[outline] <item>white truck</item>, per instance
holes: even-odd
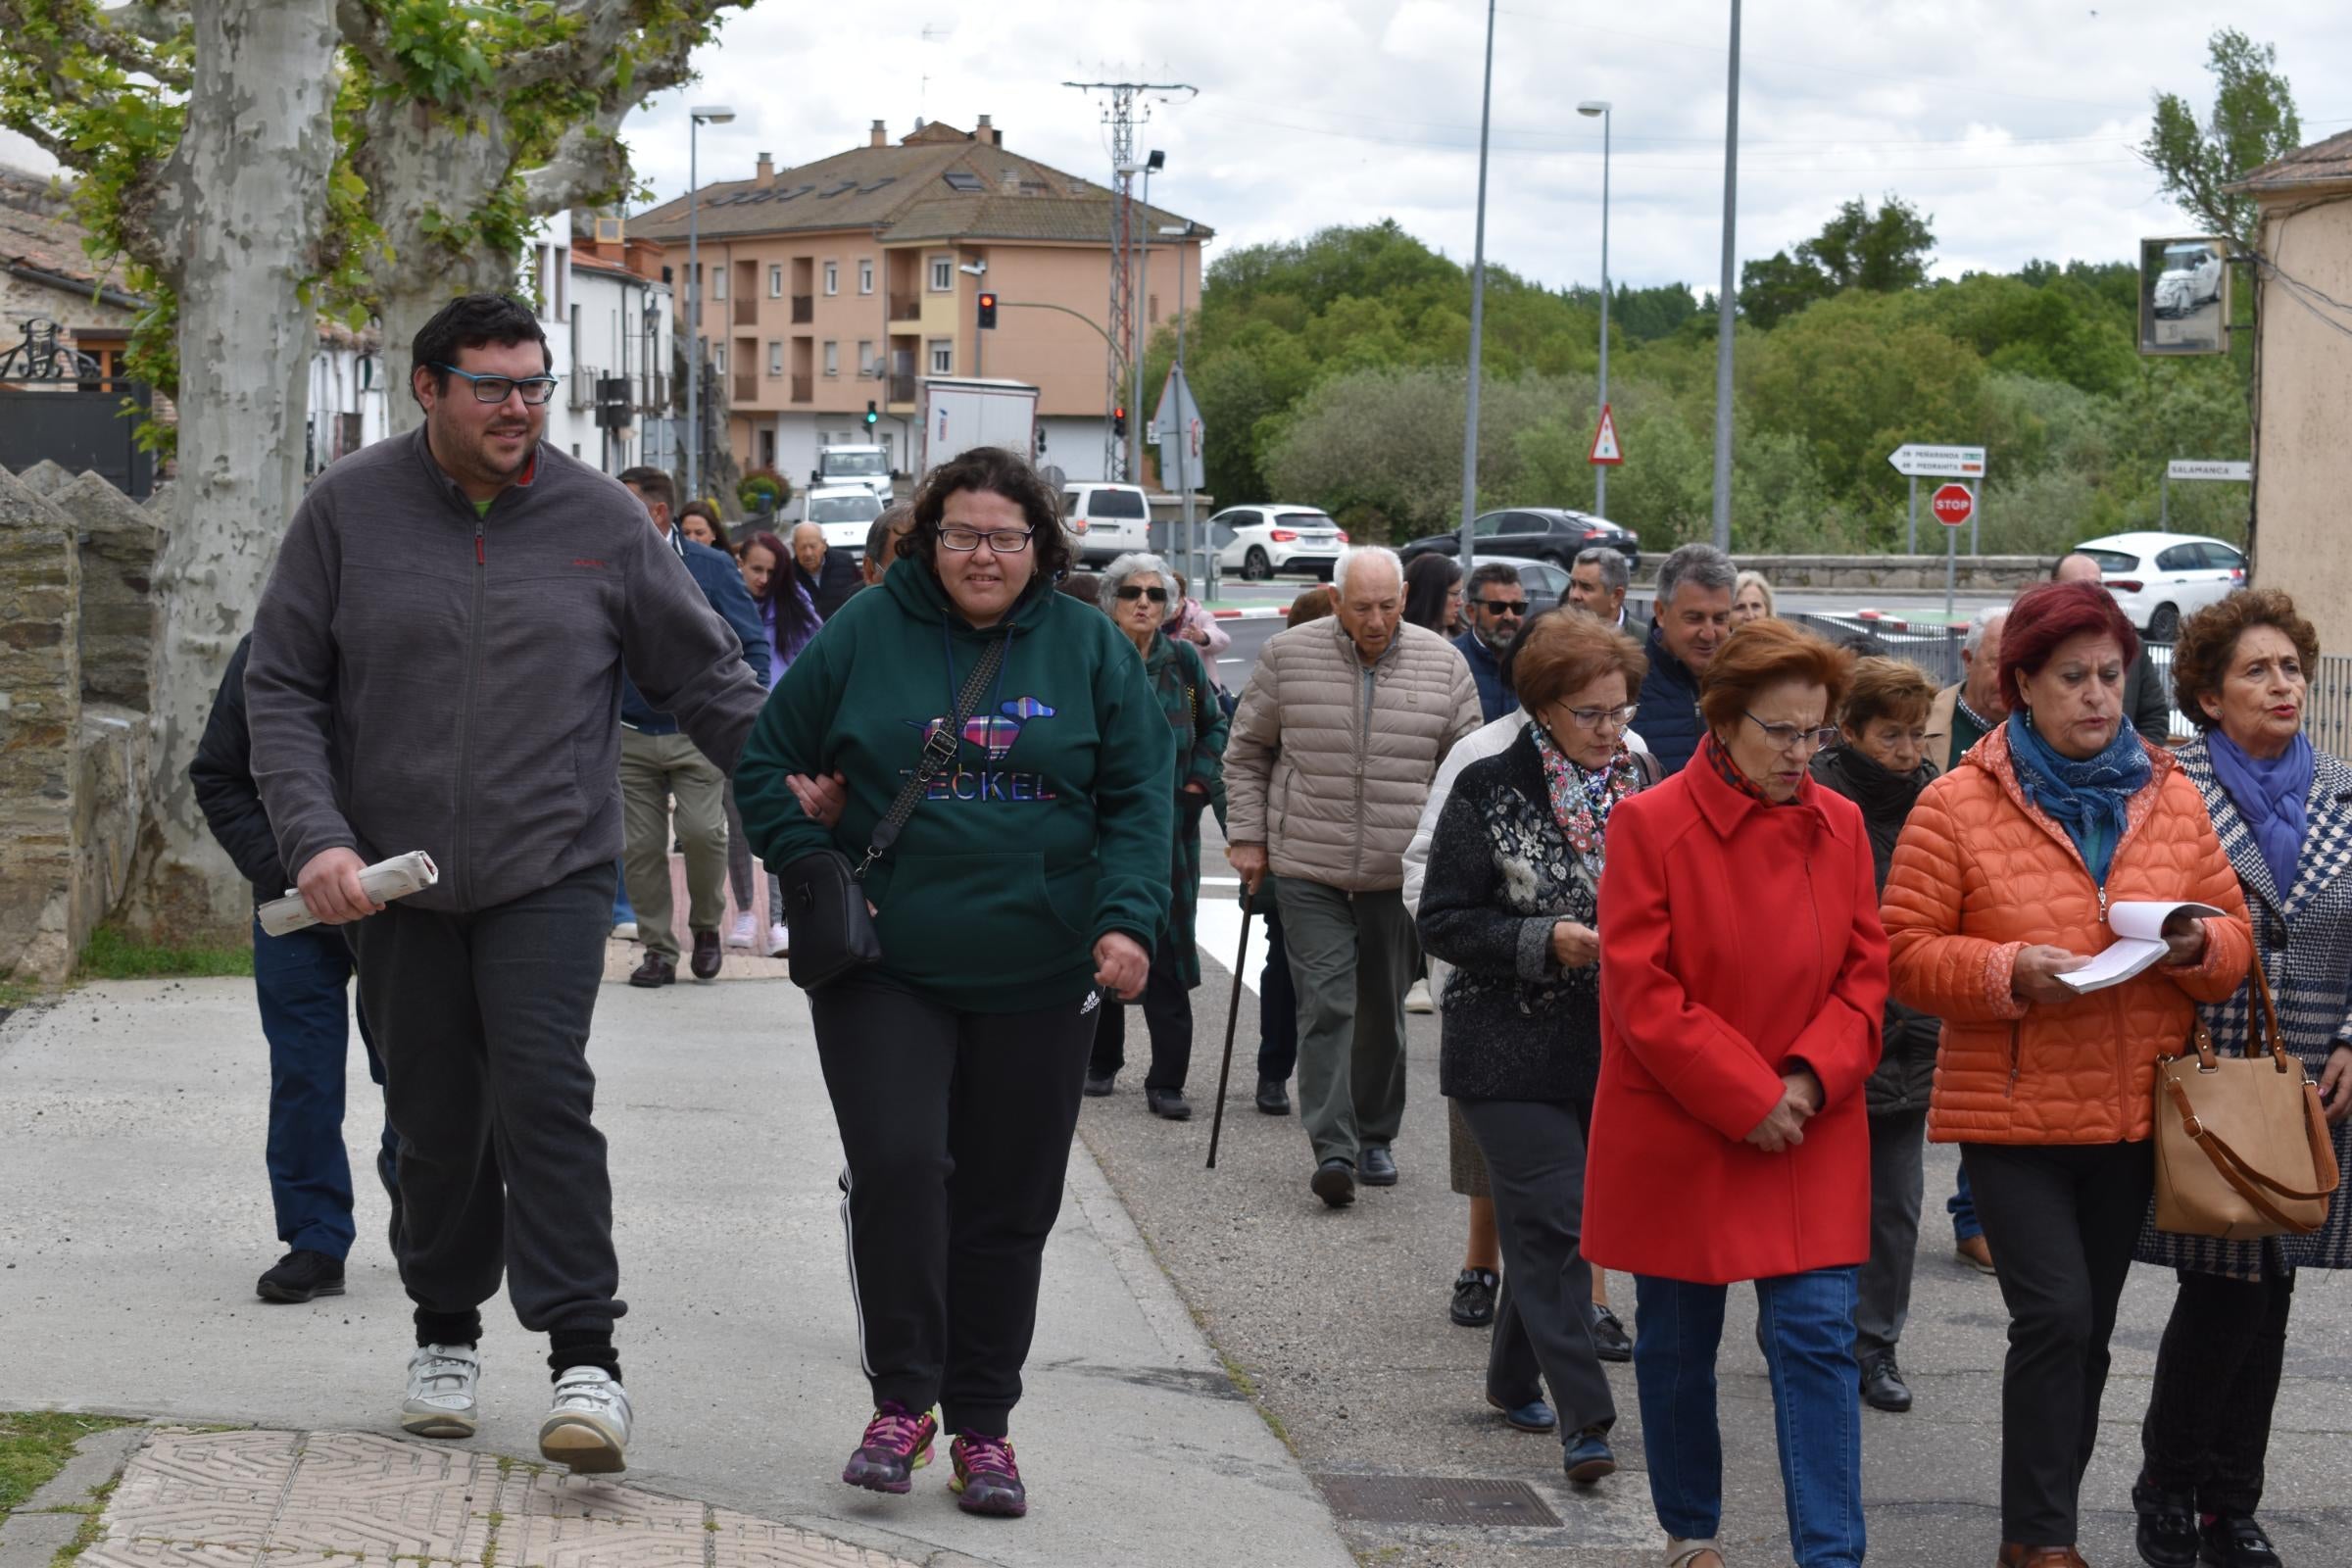
[[[1007,379],[969,377],[928,377],[921,382],[915,471],[916,478],[974,446],[1004,447],[1026,458],[1034,458],[1038,387]]]
[[[837,444],[818,448],[817,466],[810,474],[810,490],[822,487],[856,486],[868,490],[883,508],[893,501],[893,482],[889,458],[883,447],[872,444]]]

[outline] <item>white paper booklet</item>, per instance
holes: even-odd
[[[2107,923],[2118,939],[2080,969],[2056,977],[2080,995],[2123,983],[2162,960],[2169,951],[2161,929],[2172,916],[2219,917],[2227,911],[2198,902],[2123,901],[2109,906]]]
[[[437,884],[439,872],[428,854],[418,850],[369,865],[360,873],[361,885],[375,903],[383,904]],[[318,923],[297,892],[289,890],[285,897],[263,904],[257,913],[266,932],[272,936],[282,936]]]

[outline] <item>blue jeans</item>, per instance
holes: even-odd
[[[615,890],[613,906],[613,925],[635,922],[635,912],[627,895],[625,873],[617,860],[615,866]]]
[[[351,951],[339,929],[315,925],[279,938],[265,934],[257,920],[254,929],[255,981],[263,1029],[270,1047],[271,1078],[266,1152],[277,1235],[287,1249],[314,1250],[340,1260],[347,1255],[354,1238],[352,1182],[343,1137],[350,981],[355,967]],[[376,1172],[397,1204],[394,1173],[397,1140],[387,1118],[381,1134]],[[364,1015],[359,1028],[372,1082],[383,1084],[382,1065]]]
[[[1858,1270],[1848,1266],[1755,1281],[1774,1400],[1778,1445],[1792,1551],[1799,1568],[1858,1568],[1866,1552],[1861,1482],[1859,1371],[1852,1352]],[[1637,1336],[1634,1359],[1654,1510],[1668,1534],[1686,1540],[1712,1540],[1720,1531],[1722,1494],[1722,1441],[1717,1408],[1716,1361],[1729,1288],[1637,1275]]]
[[[1982,1225],[1978,1218],[1969,1177],[1964,1163],[1959,1172],[1955,1192],[1947,1201],[1947,1212],[1951,1216],[1956,1244],[1978,1238],[1984,1234]]]

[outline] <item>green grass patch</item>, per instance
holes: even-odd
[[[103,1518],[106,1503],[117,1488],[120,1478],[116,1476],[92,1491],[93,1502],[87,1506],[68,1510],[81,1513],[83,1517],[74,1539],[59,1549],[53,1557],[50,1568],[71,1568],[88,1547],[96,1544],[104,1529]]]
[[[75,1444],[90,1433],[134,1423],[119,1418],[59,1412],[0,1412],[0,1519],[13,1512],[60,1471],[74,1454]]]
[[[170,946],[141,944],[112,925],[102,925],[93,931],[76,963],[75,975],[78,980],[106,980],[235,976],[250,976],[254,973],[251,946],[207,945]]]

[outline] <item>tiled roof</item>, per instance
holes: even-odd
[[[112,267],[102,274],[81,244],[87,232],[65,217],[16,204],[14,186],[0,186],[0,268],[40,273],[67,283],[118,286]]]
[[[1112,194],[1108,189],[937,123],[896,145],[857,148],[760,179],[715,182],[702,187],[696,222],[701,236],[716,238],[850,229],[873,230],[885,240],[973,238],[1108,242]],[[682,196],[630,219],[630,233],[666,242],[687,237],[687,201]],[[1152,209],[1145,220],[1154,225],[1181,223],[1179,216]],[[1212,238],[1213,231],[1201,225],[1194,237]]]
[[[2252,194],[2313,186],[2352,184],[2352,129],[2298,149],[2256,170],[2227,189]]]

